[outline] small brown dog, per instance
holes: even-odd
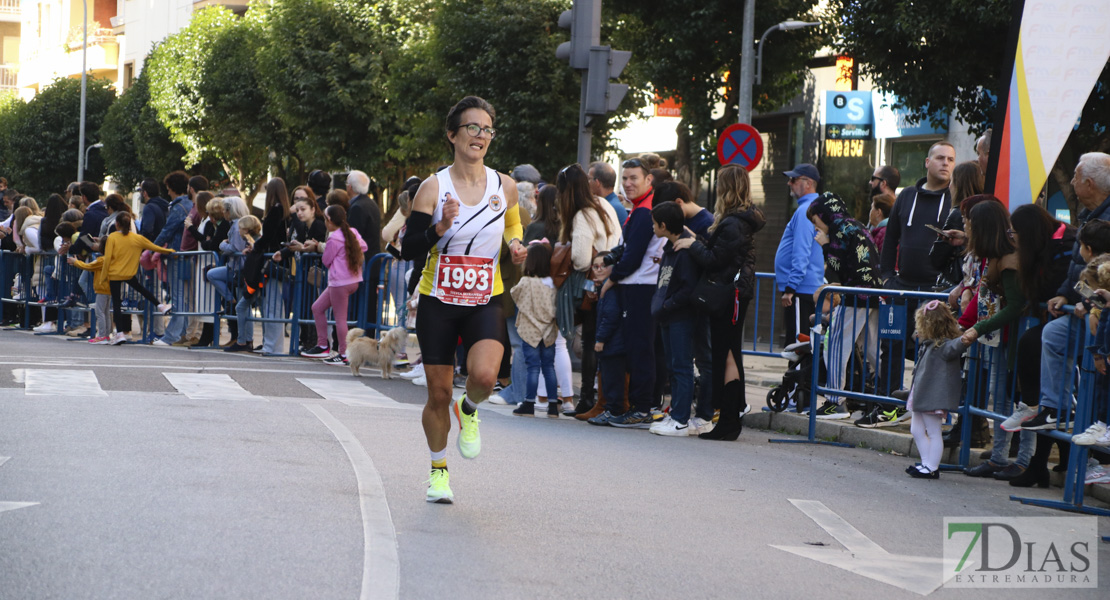
[[[360,376],[359,368],[366,364],[376,366],[381,370],[383,379],[391,379],[394,361],[399,353],[404,350],[407,340],[407,330],[403,327],[394,327],[383,334],[380,340],[366,337],[363,329],[350,329],[347,335],[347,355],[350,368],[354,376]]]

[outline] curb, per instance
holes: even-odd
[[[815,436],[817,440],[845,443],[853,446],[915,458],[921,458],[912,436],[894,429],[868,429],[854,426],[849,420],[817,420]],[[809,420],[807,416],[788,413],[754,412],[744,417],[745,425],[772,433],[784,433],[803,437],[808,435]],[[1110,505],[1110,484],[1091,484],[1084,487],[1084,495]],[[959,448],[945,449],[942,459],[942,464],[957,464]],[[1062,489],[1066,474],[1050,470],[1051,487]],[[982,462],[976,450],[970,456],[969,466],[974,466]],[[1019,494],[1021,488],[1015,488],[1015,494]]]

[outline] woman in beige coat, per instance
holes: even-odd
[[[606,253],[619,244],[621,229],[615,210],[609,203],[592,195],[589,190],[588,176],[580,165],[574,163],[560,171],[556,181],[561,229],[560,242],[571,242],[572,267],[577,271],[585,272],[588,291],[592,283],[589,276],[590,267],[595,256]],[[573,412],[568,414],[596,416],[588,413],[596,403],[596,388],[597,358],[594,350],[597,315],[593,306],[588,309],[579,311],[577,316],[582,324],[582,382],[580,399]]]

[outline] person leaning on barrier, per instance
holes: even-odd
[[[155,245],[179,251],[182,247],[182,239],[185,232],[185,221],[193,209],[193,202],[188,195],[189,179],[188,175],[182,171],[175,171],[165,176],[163,183],[173,198],[170,203],[165,225],[154,241]],[[185,261],[171,261],[167,283],[170,289],[171,303],[180,310],[187,306],[186,300],[191,273]],[[181,340],[185,333],[187,325],[187,317],[175,314],[170,317],[163,336],[154,340],[151,345],[162,346],[169,346]]]
[[[1082,210],[1078,213],[1076,222],[1080,228],[1067,278],[1057,290],[1057,295],[1047,302],[1048,310],[1053,316],[1063,316],[1062,307],[1066,304],[1075,304],[1075,316],[1082,318],[1090,309],[1074,288],[1092,251],[1096,254],[1105,245],[1110,247],[1110,229],[1104,221],[1110,218],[1110,155],[1099,152],[1082,154],[1074,172],[1072,186]],[[1070,319],[1060,318],[1046,324],[1042,333],[1040,408],[1036,415],[1022,414],[1020,425],[1022,429],[1052,429],[1056,427],[1058,408],[1069,405],[1073,383],[1072,370],[1069,366],[1074,358],[1070,350],[1075,344],[1069,344]],[[1089,255],[1084,256],[1084,244]]]
[[[978,274],[976,323],[965,331],[963,338],[969,345],[976,342],[991,348],[981,348],[982,365],[989,365],[987,397],[978,404],[985,409],[990,399],[990,408],[994,413],[1009,416],[1013,409],[1007,389],[1008,373],[1012,372],[1016,359],[1017,332],[1027,301],[1020,284],[1017,248],[1011,236],[1009,213],[1001,202],[989,201],[977,204],[969,212],[969,252],[982,262]],[[1017,460],[1011,464],[1008,459],[1011,438],[1010,433],[1000,428],[1003,420],[995,420],[990,460],[964,471],[968,476],[977,477],[993,476],[997,479],[1010,480],[1022,474],[1028,466],[1035,446],[1035,435],[1025,433],[1021,435]]]
[[[810,202],[806,212],[816,231],[815,238],[822,248],[827,278],[845,287],[881,288],[878,270],[878,253],[865,225],[851,217],[849,209],[838,195],[827,191]],[[874,296],[861,295],[855,298],[845,297],[841,305],[834,310],[825,351],[825,360],[828,370],[828,386],[846,390],[847,368],[860,335],[867,332],[863,344],[866,351],[866,360],[875,373],[879,373],[878,358],[878,299]],[[826,401],[817,410],[817,419],[847,419],[851,415],[838,396],[826,393]],[[885,416],[879,406],[873,408],[860,424],[878,424]],[[905,411],[891,415],[886,419],[894,423]]]
[[[243,254],[247,244],[239,229],[239,220],[250,213],[242,197],[230,196],[223,199],[226,206],[226,219],[230,224],[226,238],[219,245],[223,266],[217,266],[207,270],[205,277],[213,286],[224,303],[224,315],[235,315],[237,283],[243,262]],[[238,320],[230,317],[227,322],[230,339],[228,346],[238,343]]]
[[[796,200],[797,206],[786,227],[777,249],[774,264],[776,285],[783,310],[785,345],[795,343],[798,334],[805,332],[805,325],[814,311],[812,295],[824,280],[824,260],[821,248],[814,240],[815,232],[812,222],[805,215],[811,202],[817,198],[817,187],[821,179],[819,172],[812,164],[799,164],[792,170],[784,172],[791,197]]]
[[[139,233],[149,240],[153,241],[161,231],[165,224],[169,204],[160,194],[158,183],[154,179],[148,178],[141,181],[140,190],[142,209]]]

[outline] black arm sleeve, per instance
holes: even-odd
[[[440,238],[431,223],[431,215],[417,211],[412,211],[406,222],[405,234],[402,240],[401,254],[403,259],[412,260],[430,251]]]

